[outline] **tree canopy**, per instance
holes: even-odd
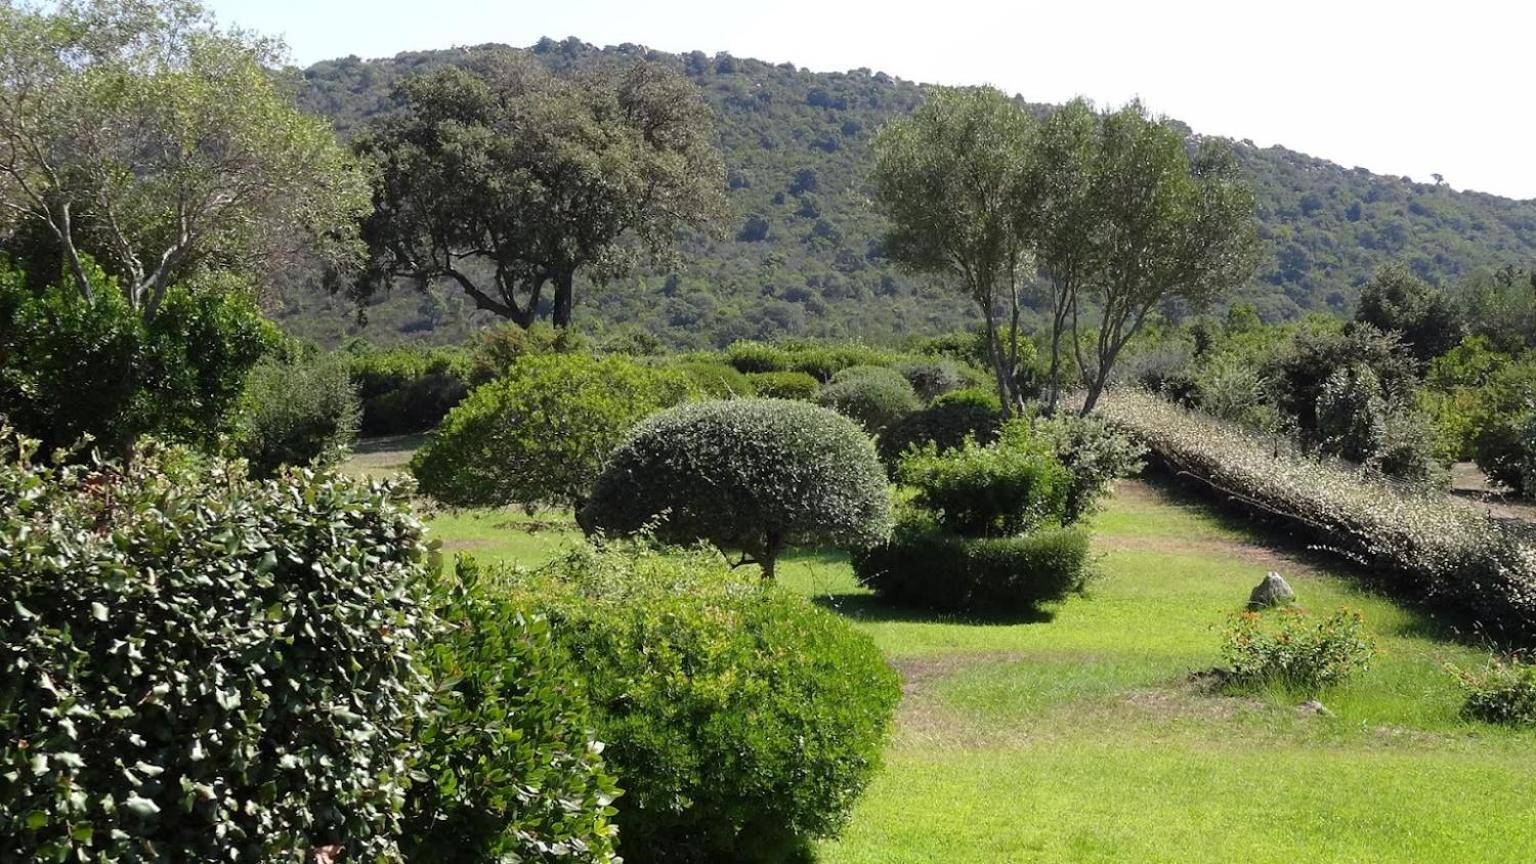
[[[620,72],[597,71],[571,78],[556,77],[519,52],[499,51],[482,54],[465,68],[445,67],[402,81],[395,93],[400,109],[381,118],[358,143],[358,151],[380,166],[374,192],[375,211],[364,226],[370,264],[355,288],[364,297],[403,277],[423,287],[446,280],[466,292],[478,307],[528,328],[540,314],[546,286],[553,286],[551,317],[556,327],[570,324],[577,270],[603,279],[622,273],[639,258],[663,256],[686,227],[707,226],[723,209],[724,173],[709,108],[687,80],[655,64],[638,63]]]

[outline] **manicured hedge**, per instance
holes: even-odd
[[[1045,602],[1057,600],[1082,587],[1089,573],[1089,534],[1078,527],[1045,527],[1020,536],[973,539],[943,532],[919,516],[902,520],[890,542],[854,555],[853,568],[859,583],[873,589],[881,598],[900,605],[925,609],[985,615],[1003,615],[1028,611]]]
[[[868,636],[794,591],[762,587],[730,570],[716,552],[699,549],[658,552],[645,547],[610,543],[603,550],[580,549],[532,573],[505,574],[508,601],[546,620],[567,666],[581,683],[609,769],[615,772],[625,793],[616,801],[620,853],[628,864],[805,861],[811,840],[836,835],[877,768],[900,693],[899,681]]]
[[[1002,424],[1002,417],[995,394],[990,396],[990,400],[974,398],[977,391],[957,391],[940,398],[927,407],[909,414],[895,421],[882,430],[878,442],[880,457],[889,469],[893,470],[903,454],[912,448],[932,444],[940,452],[946,452],[962,446],[968,438],[984,444],[995,441]]]
[[[1185,410],[1142,392],[1108,394],[1100,404],[1103,415],[1147,445],[1156,461],[1177,474],[1194,479],[1227,502],[1243,510],[1279,521],[1320,548],[1372,566],[1396,594],[1435,601],[1470,617],[1484,637],[1527,644],[1536,640],[1536,546],[1443,494],[1422,493],[1363,476],[1337,465],[1308,457],[1285,444]]]
[[[781,371],[773,372],[750,373],[746,376],[753,386],[757,395],[764,398],[791,399],[806,401],[813,400],[821,385],[814,377],[802,372]]]

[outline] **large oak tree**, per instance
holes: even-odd
[[[528,328],[540,314],[545,291],[552,289],[552,323],[568,326],[574,301],[573,280],[579,270],[601,281],[622,273],[639,258],[665,256],[683,229],[709,224],[724,208],[724,172],[711,112],[694,86],[665,67],[643,62],[622,70],[593,70],[570,77],[556,77],[521,52],[510,49],[479,56],[464,68],[446,67],[406,80],[395,91],[400,109],[380,119],[359,143],[359,151],[380,166],[374,194],[375,211],[364,227],[370,262],[356,289],[364,297],[403,277],[422,287],[441,281],[459,286],[479,307]]]

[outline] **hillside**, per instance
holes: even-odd
[[[967,325],[972,317],[963,303],[922,279],[901,273],[879,253],[880,221],[865,196],[870,140],[883,122],[912,110],[923,98],[924,86],[875,72],[819,73],[724,55],[667,55],[630,45],[598,49],[573,40],[545,40],[529,50],[557,72],[644,57],[674,64],[699,85],[716,111],[729,177],[732,215],[718,237],[687,237],[683,265],[675,272],[646,272],[598,290],[579,289],[577,320],[594,329],[638,327],[678,346],[703,347],[745,337],[851,337],[877,342]],[[1235,144],[1258,194],[1265,258],[1254,281],[1240,292],[1269,320],[1317,312],[1348,313],[1361,282],[1381,262],[1402,259],[1430,281],[1448,284],[1472,270],[1536,258],[1536,201],[1520,202],[1346,168],[1279,147],[1260,148],[1242,141]],[[451,291],[425,296],[404,288],[368,311],[369,326],[359,329],[350,305],[310,288],[288,288],[277,314],[293,332],[331,345],[353,335],[380,342],[420,339],[451,342],[483,322]],[[344,137],[390,106],[390,89],[399,79],[433,65],[455,62],[476,49],[408,53],[369,62],[352,57],[317,64],[303,71],[299,98],[306,109],[330,116]]]

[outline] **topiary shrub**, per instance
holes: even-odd
[[[454,580],[445,582],[434,599],[440,625],[423,650],[427,670],[437,684],[428,723],[419,735],[423,751],[414,766],[424,779],[412,785],[405,803],[405,832],[401,845],[407,861],[417,864],[492,861],[563,861],[586,864],[615,861],[614,798],[619,794],[591,731],[593,719],[574,673],[545,619],[524,614],[471,559],[460,558]]]
[[[7,435],[0,452],[0,717],[0,861],[301,861],[309,851],[327,847],[333,859],[352,861],[390,860],[396,856],[401,809],[425,683],[413,654],[428,625],[418,587],[427,573],[428,551],[399,487],[326,475],[291,472],[269,481],[250,480],[229,464],[203,461],[184,452],[141,450],[131,462],[60,468],[39,466]]]
[[[984,445],[996,439],[1003,423],[996,394],[983,391],[964,390],[945,395],[930,405],[897,420],[881,431],[878,442],[880,456],[885,465],[893,471],[903,455],[912,449],[932,445],[936,453],[946,453],[962,446],[968,438]]]
[[[747,373],[781,372],[789,369],[789,357],[787,352],[773,346],[749,340],[735,342],[728,346],[725,352],[727,362],[739,371]]]
[[[965,389],[971,382],[958,364],[948,360],[936,359],[921,361],[907,361],[899,364],[894,368],[908,381],[922,402],[930,403],[941,395]]]
[[[961,448],[941,454],[933,447],[911,452],[901,460],[896,474],[900,482],[916,489],[912,502],[931,513],[943,531],[970,538],[1011,536],[1046,523],[1063,523],[1072,478],[1046,439],[1032,435],[1026,426],[1014,426],[1005,439],[988,446],[969,440]]]
[[[586,355],[558,354],[526,357],[501,378],[478,388],[450,413],[431,442],[415,454],[410,465],[424,492],[451,506],[522,506],[531,509],[541,505],[578,506],[587,497],[604,461],[636,422],[657,410],[680,402],[693,392],[691,379],[674,371],[649,368],[621,356],[598,359]]]
[[[547,619],[565,665],[581,683],[609,769],[616,771],[625,794],[616,801],[620,852],[628,864],[806,861],[811,840],[834,836],[847,821],[852,806],[877,769],[900,692],[899,682],[867,635],[793,591],[744,583],[713,553],[702,549],[659,551],[611,542],[600,550],[580,549],[532,573],[512,574],[507,582],[508,601],[531,615]]]
[[[810,401],[814,399],[821,385],[815,378],[803,372],[784,371],[775,372],[752,373],[747,376],[757,396],[764,398],[787,399]]]
[[[889,542],[858,553],[852,559],[856,579],[888,602],[918,608],[983,615],[1021,614],[1082,588],[1090,574],[1089,534],[1080,528],[1046,527],[1021,536],[969,538],[947,533],[927,518],[911,517],[902,519]]]
[[[884,369],[875,370],[866,368],[850,375],[843,372],[844,377],[827,385],[817,395],[817,403],[856,421],[871,435],[877,435],[886,427],[920,407],[915,393],[906,380],[892,370]]]
[[[359,403],[346,367],[333,359],[267,360],[253,369],[248,381],[244,409],[234,443],[236,453],[247,460],[254,474],[269,476],[285,465],[304,466],[337,459],[355,439],[359,420]]]
[[[588,531],[629,536],[653,526],[657,537],[676,542],[707,540],[724,549],[741,550],[761,565],[765,580],[773,580],[776,557],[788,544],[825,543],[857,547],[879,542],[889,535],[891,518],[887,485],[871,442],[853,423],[829,411],[802,402],[754,399],[693,403],[672,409],[643,422],[615,452],[605,467],[580,521]]]
[[[755,395],[755,387],[747,375],[724,363],[697,361],[675,362],[665,367],[687,376],[693,383],[696,390],[702,397],[715,399],[746,398]]]

